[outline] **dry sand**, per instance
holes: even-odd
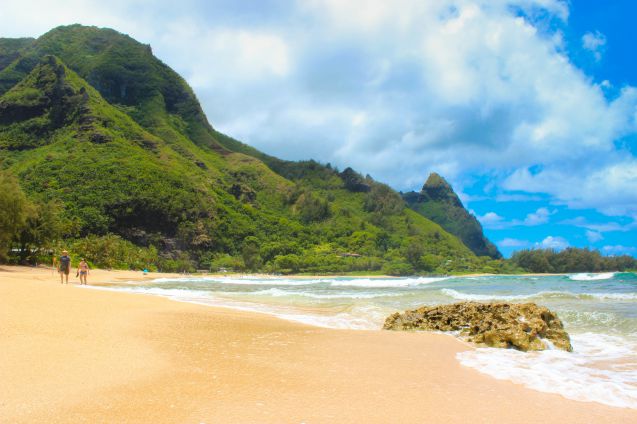
[[[509,382],[496,380],[458,364],[454,353],[472,348],[446,335],[416,333],[328,330],[292,323],[264,315],[182,303],[151,296],[85,289],[72,285],[61,285],[51,270],[7,266],[0,269],[0,423],[418,423],[637,423],[637,411],[567,400],[559,396],[537,392]],[[140,272],[92,271],[89,282],[143,279]]]

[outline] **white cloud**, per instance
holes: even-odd
[[[555,211],[549,211],[546,207],[541,207],[534,212],[527,214],[524,220],[514,219],[510,221],[494,212],[488,212],[484,215],[481,216],[474,214],[484,227],[490,229],[499,229],[523,226],[536,226],[548,223],[551,215],[555,213]]]
[[[573,169],[571,173],[567,173],[556,164],[534,174],[525,168],[516,171],[504,181],[503,186],[511,190],[518,190],[523,188],[530,192],[538,192],[549,193],[562,202],[573,208],[595,208],[609,215],[637,215],[637,159],[630,157],[620,159],[614,163],[597,163],[593,160],[580,163],[580,170]],[[596,158],[605,161],[603,156]]]
[[[152,38],[155,31],[150,20],[153,15],[153,3],[149,0],[141,0],[134,2],[123,0],[111,0],[107,2],[102,2],[94,0],[67,0],[63,1],[45,0],[3,0],[0,9],[0,21],[2,25],[0,32],[2,37],[36,37],[57,26],[78,23],[86,25],[105,26],[115,28],[122,32],[130,34],[142,42],[147,43]],[[130,19],[131,15],[135,15],[135,19]]]
[[[488,212],[481,216],[477,215],[476,217],[482,225],[484,227],[488,229],[496,229],[503,228],[507,225],[503,217],[499,216],[496,212]]]
[[[506,247],[516,248],[525,247],[529,245],[529,241],[525,240],[521,240],[512,238],[506,238],[496,243],[498,246],[502,248],[508,248]]]
[[[612,232],[628,232],[637,229],[637,221],[633,221],[625,224],[621,224],[617,222],[612,221],[600,223],[589,222],[586,218],[579,216],[576,218],[562,221],[561,224],[575,226],[588,229],[592,231],[601,233]]]
[[[589,242],[592,243],[598,242],[604,238],[602,234],[599,232],[588,230],[586,232],[586,236]]]
[[[192,28],[187,21],[177,21],[170,24],[162,36],[163,46],[171,46],[176,54],[183,56],[183,60],[187,60],[190,68],[189,79],[194,88],[204,88],[216,85],[224,81],[238,83],[249,86],[253,84],[255,80],[264,81],[286,77],[290,71],[290,57],[289,46],[283,38],[276,34],[262,31],[236,30],[225,28],[191,32]],[[182,49],[185,37],[189,42],[197,44],[198,49]],[[211,58],[217,58],[216,64],[211,63]],[[200,54],[205,51],[205,57]]]
[[[538,247],[548,249],[562,250],[568,247],[569,245],[568,241],[562,237],[556,236],[548,236],[540,242],[535,244],[537,248]]]
[[[620,245],[607,245],[602,248],[603,252],[610,255],[614,255],[633,254],[637,252],[637,248],[633,247],[626,246]]]
[[[594,56],[596,61],[600,61],[602,57],[603,49],[606,45],[607,41],[605,36],[598,31],[585,33],[582,39],[582,47],[585,49],[590,51]]]
[[[537,208],[536,212],[528,214],[521,225],[530,226],[535,226],[543,224],[548,223],[550,215],[555,212],[550,212],[546,207],[542,207],[538,209]]]

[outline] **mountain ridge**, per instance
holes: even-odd
[[[272,157],[215,130],[208,122],[194,93],[182,78],[152,55],[150,47],[109,29],[73,25],[54,29],[37,39],[14,43],[5,53],[15,59],[0,72],[0,168],[15,173],[30,196],[63,201],[65,219],[72,223],[66,238],[115,233],[142,246],[155,246],[166,256],[187,255],[195,266],[216,267],[229,264],[236,268],[284,272],[382,271],[396,274],[477,270],[484,264],[456,238],[435,223],[405,207],[400,195],[384,184],[362,177],[352,170],[340,171],[314,161],[292,162]]]
[[[419,193],[411,192],[403,194],[403,198],[410,208],[439,224],[446,230],[455,235],[478,256],[488,256],[494,259],[501,259],[502,257],[496,246],[486,238],[481,225],[475,217],[468,212],[451,186],[443,177],[434,172],[430,174]]]

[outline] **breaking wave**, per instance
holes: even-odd
[[[568,276],[569,279],[575,281],[586,281],[607,280],[612,278],[616,275],[613,271],[608,273],[583,273],[573,274]]]
[[[637,300],[637,293],[577,293],[565,291],[541,291],[536,293],[516,295],[492,294],[475,294],[465,293],[452,289],[445,288],[440,290],[441,293],[454,299],[465,301],[491,301],[495,300],[512,301],[538,300],[549,299],[568,299],[591,300],[603,300],[632,301]]]

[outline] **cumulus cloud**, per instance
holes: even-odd
[[[637,159],[629,152],[616,148],[614,141],[637,131],[637,89],[625,86],[618,95],[608,100],[603,84],[597,85],[568,59],[560,26],[568,25],[568,2],[557,0],[395,0],[338,1],[330,0],[240,2],[188,0],[184,2],[114,0],[106,4],[97,0],[58,2],[39,0],[5,0],[0,11],[3,36],[38,35],[57,24],[77,22],[114,27],[152,45],[155,54],[183,75],[194,87],[213,126],[268,153],[288,159],[315,159],[342,167],[350,166],[404,191],[420,187],[430,171],[437,170],[460,189],[469,176],[486,175],[503,196],[548,195],[553,202],[577,208],[594,208],[608,214],[637,216]],[[582,40],[584,47],[601,53],[606,44],[602,34],[591,33]],[[550,217],[536,213],[524,220],[527,225],[538,225]]]
[[[571,173],[565,172],[565,168],[569,168],[566,164],[562,167],[558,164],[551,164],[541,171],[534,173],[527,168],[521,168],[512,173],[503,183],[503,187],[515,190],[523,188],[530,192],[542,192],[552,194],[556,200],[571,207],[578,208],[595,208],[608,215],[620,215],[637,217],[637,161],[634,157],[617,158],[616,163],[611,161],[615,154],[609,153],[606,157],[602,156],[596,158],[607,163],[600,164],[596,159],[586,162],[583,158],[579,167],[589,170],[585,172],[577,170],[574,163]]]
[[[477,214],[477,218],[485,228],[492,229],[499,229],[523,226],[536,226],[548,223],[551,215],[555,213],[555,211],[550,211],[545,207],[541,207],[534,212],[527,214],[523,220],[516,219],[508,220],[494,212],[488,212],[481,216]]]
[[[503,217],[494,212],[488,212],[482,216],[478,215],[476,217],[484,228],[491,229],[498,229],[505,228],[508,224]]]
[[[522,224],[528,226],[534,226],[544,224],[549,222],[549,216],[555,212],[550,212],[547,208],[543,207],[537,209],[536,212],[528,214],[524,220]]]
[[[602,57],[603,50],[606,45],[607,40],[605,36],[598,31],[593,32],[586,32],[582,38],[582,47],[592,53],[596,61],[600,61]]]
[[[563,250],[569,246],[569,242],[565,239],[561,237],[557,236],[548,236],[540,242],[535,244],[536,247],[548,249]]]

